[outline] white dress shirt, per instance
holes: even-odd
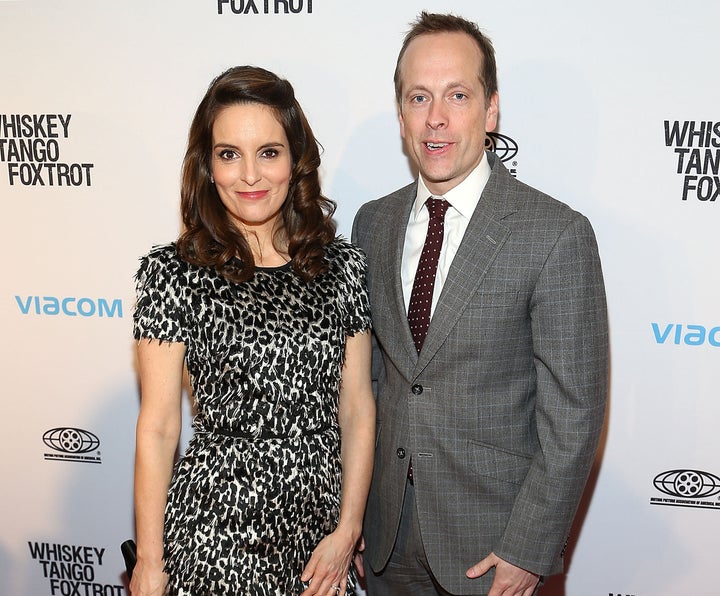
[[[429,192],[421,175],[419,176],[417,194],[407,225],[401,267],[401,275],[406,313],[408,309],[413,283],[427,233],[429,218],[429,213],[424,203],[430,197],[443,198],[451,204],[445,216],[443,245],[440,254],[431,307],[431,317],[434,310],[448,274],[452,262],[456,254],[481,195],[492,171],[484,153],[481,161],[475,169],[458,185],[440,197]]]

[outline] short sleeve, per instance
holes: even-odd
[[[142,258],[140,266],[135,278],[136,284],[136,302],[133,318],[133,335],[136,340],[144,338],[170,342],[187,342],[185,311],[182,286],[182,281],[185,277],[182,272],[184,264],[177,254],[173,245],[164,245],[155,248]]]
[[[343,312],[342,324],[345,331],[348,335],[352,335],[369,330],[372,325],[366,280],[367,264],[366,256],[362,250],[342,238],[335,241],[340,243],[341,249],[339,253],[343,265],[341,290],[342,294]]]

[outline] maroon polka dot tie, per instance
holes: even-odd
[[[444,235],[444,219],[449,203],[443,199],[436,199],[431,197],[425,202],[430,215],[427,234],[418,265],[412,289],[408,310],[408,320],[417,351],[420,352],[429,328],[432,300],[438,262]]]

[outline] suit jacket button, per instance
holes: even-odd
[[[423,393],[423,386],[419,384],[416,384],[412,386],[411,390],[414,395],[419,395]]]
[[[401,447],[397,449],[396,453],[398,458],[403,459],[405,458],[406,454],[406,452],[404,448]]]

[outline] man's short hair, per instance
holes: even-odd
[[[402,59],[409,45],[413,40],[422,35],[438,33],[464,33],[470,36],[477,44],[483,58],[481,72],[477,74],[484,88],[486,103],[490,101],[491,97],[497,92],[497,72],[494,48],[490,39],[481,32],[477,24],[455,15],[449,14],[434,14],[423,11],[411,25],[411,29],[406,33],[397,61],[394,76],[396,99],[399,105],[401,104],[401,81],[400,68]]]

